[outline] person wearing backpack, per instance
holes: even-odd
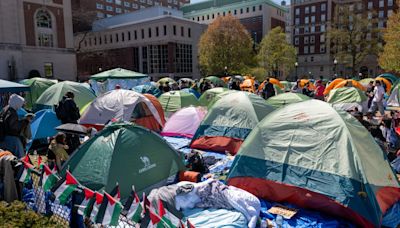
[[[58,119],[64,124],[68,123],[72,123],[76,124],[80,117],[79,109],[76,104],[74,100],[74,94],[71,92],[67,92],[59,103],[55,108],[55,111]]]
[[[23,106],[25,101],[24,98],[16,94],[12,94],[9,99],[8,105],[1,111],[0,116],[0,149],[7,150],[13,153],[16,157],[21,158],[25,154],[24,150],[23,145],[20,138],[21,132],[21,122],[18,117],[17,111]]]
[[[56,113],[57,117],[61,122],[63,124],[71,123],[73,124],[77,124],[80,117],[79,109],[76,104],[74,100],[74,94],[71,92],[67,92],[59,103],[55,108]],[[80,145],[80,143],[79,136],[74,134],[66,134],[66,141],[69,148],[67,151],[69,155],[73,153]]]

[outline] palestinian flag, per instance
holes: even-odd
[[[151,205],[150,201],[147,198],[145,192],[143,192],[142,205],[143,210],[142,214],[146,214]]]
[[[138,196],[135,191],[133,185],[131,194],[128,199],[125,205],[125,210],[128,211],[127,216],[128,219],[136,223],[139,223],[142,218],[143,207]]]
[[[96,192],[95,193],[95,199],[92,210],[90,216],[91,219],[94,223],[96,220],[96,218],[99,212],[99,209],[102,204],[103,200],[103,194]]]
[[[54,194],[62,206],[63,205],[67,202],[67,201],[69,197],[76,188],[78,187],[79,183],[72,175],[69,171],[66,171],[66,175],[64,180],[63,178],[56,186],[54,186],[52,190]]]
[[[42,174],[41,178],[40,183],[42,187],[43,191],[46,191],[44,192],[51,190],[51,189],[57,182],[60,178],[56,175],[58,174],[53,173],[47,165],[43,164],[42,165]]]
[[[38,159],[38,166],[39,170],[42,170],[44,163],[42,162],[42,158],[39,154]]]
[[[103,201],[99,208],[98,209],[98,214],[96,219],[95,221],[94,219],[95,223],[101,224],[102,223],[102,219],[106,211],[107,205],[108,207],[107,201],[103,200]],[[112,191],[111,191],[109,195],[111,195],[115,200],[120,201],[120,192],[118,182]]]
[[[155,209],[154,209],[152,205],[150,205],[150,206],[147,210],[149,214],[152,225],[157,225],[158,228],[159,223],[161,223],[161,219],[162,219],[157,213]],[[160,224],[161,225],[160,227],[164,224]]]
[[[104,195],[104,199],[102,203],[107,205],[104,213],[102,217],[101,218],[99,213],[96,219],[100,224],[107,226],[117,226],[120,214],[123,208],[122,204],[112,196],[109,194],[105,192]]]
[[[82,201],[79,205],[75,205],[78,207],[78,214],[87,216],[89,208],[88,206],[92,198],[93,199],[95,194],[96,193],[88,188],[84,187],[82,193],[83,191],[84,197]]]
[[[171,221],[168,217],[166,210],[164,208],[163,203],[159,198],[158,205],[158,214],[161,219],[161,222],[156,226],[160,228],[165,227],[175,228],[178,226],[173,225]]]
[[[36,173],[38,172],[35,170],[33,165],[25,161],[22,161],[23,165],[23,171],[19,179],[19,182],[26,183],[28,183],[31,178],[31,175],[33,172]]]

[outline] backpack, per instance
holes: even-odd
[[[55,111],[56,115],[59,120],[65,119],[65,113],[64,100],[62,100],[57,104],[59,105],[55,105]]]

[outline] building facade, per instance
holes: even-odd
[[[185,4],[190,3],[190,0],[72,0],[72,6],[74,10],[80,9],[87,12],[90,11],[96,12],[96,17],[99,18],[112,17],[112,16],[121,14],[128,13],[141,9],[156,6],[162,6],[174,9],[178,9]]]
[[[80,33],[75,36],[75,45],[77,50],[78,70],[81,80],[86,80],[88,76],[104,70],[120,67],[147,74],[155,80],[162,77],[168,76],[176,79],[185,77],[194,78],[200,78],[197,55],[198,50],[197,45],[199,39],[206,26],[183,18],[180,11],[175,10],[163,7],[152,7],[128,14],[113,17],[97,21],[92,32],[88,33]],[[135,18],[142,18],[136,21]],[[158,16],[154,15],[158,12]]]
[[[352,77],[351,69],[347,68],[344,63],[338,62],[330,48],[330,44],[326,33],[330,28],[335,12],[336,5],[341,4],[349,4],[352,9],[361,11],[366,10],[371,14],[376,13],[379,21],[377,25],[380,29],[386,27],[386,22],[388,17],[397,7],[392,0],[363,0],[358,1],[314,0],[307,1],[303,0],[292,0],[291,7],[291,21],[292,41],[297,50],[298,56],[296,71],[292,74],[292,78],[299,77],[320,78],[321,76],[325,78],[331,78],[335,76],[342,77]],[[361,65],[358,70],[365,77],[373,77],[382,72],[379,67],[375,56],[368,56]]]
[[[62,0],[0,0],[0,78],[14,81],[26,78],[31,71],[38,71],[42,77],[56,78],[67,80],[76,80],[76,61],[74,52],[70,1]]]
[[[195,22],[206,24],[210,24],[218,17],[230,14],[239,19],[249,32],[255,42],[259,43],[266,34],[272,29],[279,26],[285,29],[285,19],[288,12],[288,8],[275,3],[269,0],[232,0],[228,1],[222,0],[208,0],[206,1],[182,6],[181,10],[183,11],[184,17]]]

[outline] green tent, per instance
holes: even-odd
[[[327,102],[332,104],[336,109],[338,109],[346,111],[351,111],[355,109],[353,108],[357,108],[360,112],[367,112],[368,108],[368,98],[363,91],[362,91],[357,88],[353,87],[341,87],[343,88],[334,89],[329,92],[329,95],[327,99]]]
[[[312,99],[305,95],[297,93],[293,93],[289,92],[288,93],[284,93],[271,97],[270,98],[266,100],[266,103],[276,108],[280,108],[284,106],[289,104],[296,103]]]
[[[187,92],[181,91],[171,91],[163,94],[158,98],[163,108],[164,112],[168,115],[177,111],[184,107],[193,106],[198,106],[198,101],[196,97],[192,94]]]
[[[216,87],[226,87],[226,83],[223,80],[216,76],[209,76],[204,78],[209,81]]]
[[[21,80],[20,83],[29,86],[31,90],[26,96],[26,108],[28,109],[32,109],[37,100],[44,91],[51,86],[57,83],[59,81],[55,80],[52,80],[44,78],[36,77],[34,78]]]
[[[199,104],[202,106],[208,106],[211,101],[215,98],[215,96],[224,92],[228,91],[228,89],[223,87],[217,87],[215,88],[214,88],[207,90],[203,93],[199,99]]]
[[[140,196],[143,191],[149,192],[153,188],[165,185],[168,178],[174,176],[180,171],[185,169],[182,159],[178,153],[161,137],[149,130],[142,127],[126,123],[116,123],[107,127],[80,147],[63,166],[62,174],[68,167],[75,178],[83,185],[93,190],[98,190],[103,189],[109,193],[119,182],[122,200],[126,199],[130,193],[133,184]]]
[[[285,81],[280,81],[280,83],[284,86],[284,90],[287,91],[291,91],[291,88],[297,83],[293,82]]]
[[[52,107],[58,103],[67,92],[73,92],[75,96],[74,100],[79,109],[83,107],[88,103],[92,101],[96,98],[92,91],[87,88],[80,83],[69,81],[65,81],[53,85],[46,89],[37,100],[36,103],[37,106],[42,108],[45,107]]]
[[[120,68],[117,68],[101,72],[90,77],[91,80],[100,81],[108,79],[133,79],[146,78],[149,76],[148,75],[125,69]]]

